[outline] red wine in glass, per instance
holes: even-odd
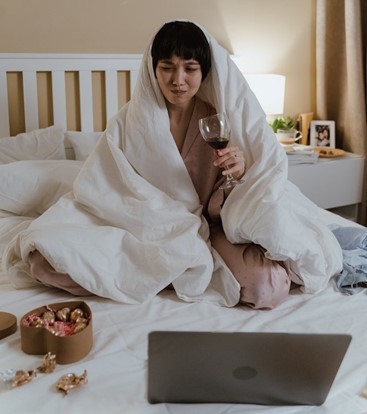
[[[202,136],[206,143],[210,146],[217,151],[221,149],[226,148],[229,142],[230,132],[230,126],[228,118],[226,113],[222,112],[199,120],[199,128]],[[234,187],[239,181],[235,180],[231,173],[226,176],[226,181],[218,188],[225,189]],[[227,169],[229,167],[224,167]]]
[[[214,137],[212,138],[208,138],[206,141],[206,143],[216,150],[220,150],[221,149],[226,148],[229,142],[229,138],[223,137]]]

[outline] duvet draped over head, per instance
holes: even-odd
[[[83,166],[70,191],[15,237],[6,250],[4,263],[15,284],[21,286],[28,277],[27,255],[36,248],[57,271],[67,273],[80,285],[94,294],[127,303],[140,303],[149,299],[171,283],[181,299],[188,301],[206,301],[225,306],[235,306],[239,299],[239,285],[221,258],[209,244],[207,223],[202,216],[199,200],[180,154],[170,132],[168,115],[165,103],[154,76],[149,44],[144,55],[137,83],[131,100],[109,122],[107,128]],[[305,293],[315,293],[326,287],[328,280],[342,269],[342,255],[340,247],[333,234],[318,218],[318,208],[301,194],[287,179],[287,158],[266,121],[265,115],[242,75],[225,50],[204,30],[210,44],[212,56],[212,69],[199,90],[199,96],[216,108],[217,112],[226,111],[231,123],[231,142],[243,150],[246,163],[246,172],[243,183],[232,190],[223,207],[221,216],[226,237],[233,243],[254,242],[264,247],[269,258],[285,261],[292,273],[295,282],[301,284]]]

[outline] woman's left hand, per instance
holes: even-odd
[[[223,149],[216,151],[218,157],[214,163],[214,165],[223,168],[222,174],[225,175],[231,174],[237,181],[244,175],[245,171],[245,161],[243,152],[236,146],[230,146]]]

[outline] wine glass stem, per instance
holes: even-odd
[[[230,173],[229,172],[226,176],[226,180],[229,181],[234,181],[234,178],[232,174]],[[226,165],[224,167],[228,172],[229,168],[227,165]]]

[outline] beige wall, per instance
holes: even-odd
[[[155,32],[165,21],[175,19],[190,19],[205,27],[229,52],[241,57],[244,69],[249,73],[280,73],[286,76],[285,114],[294,115],[301,112],[313,111],[315,106],[315,0],[118,0],[0,0],[0,52],[99,53],[142,53],[147,43]]]

